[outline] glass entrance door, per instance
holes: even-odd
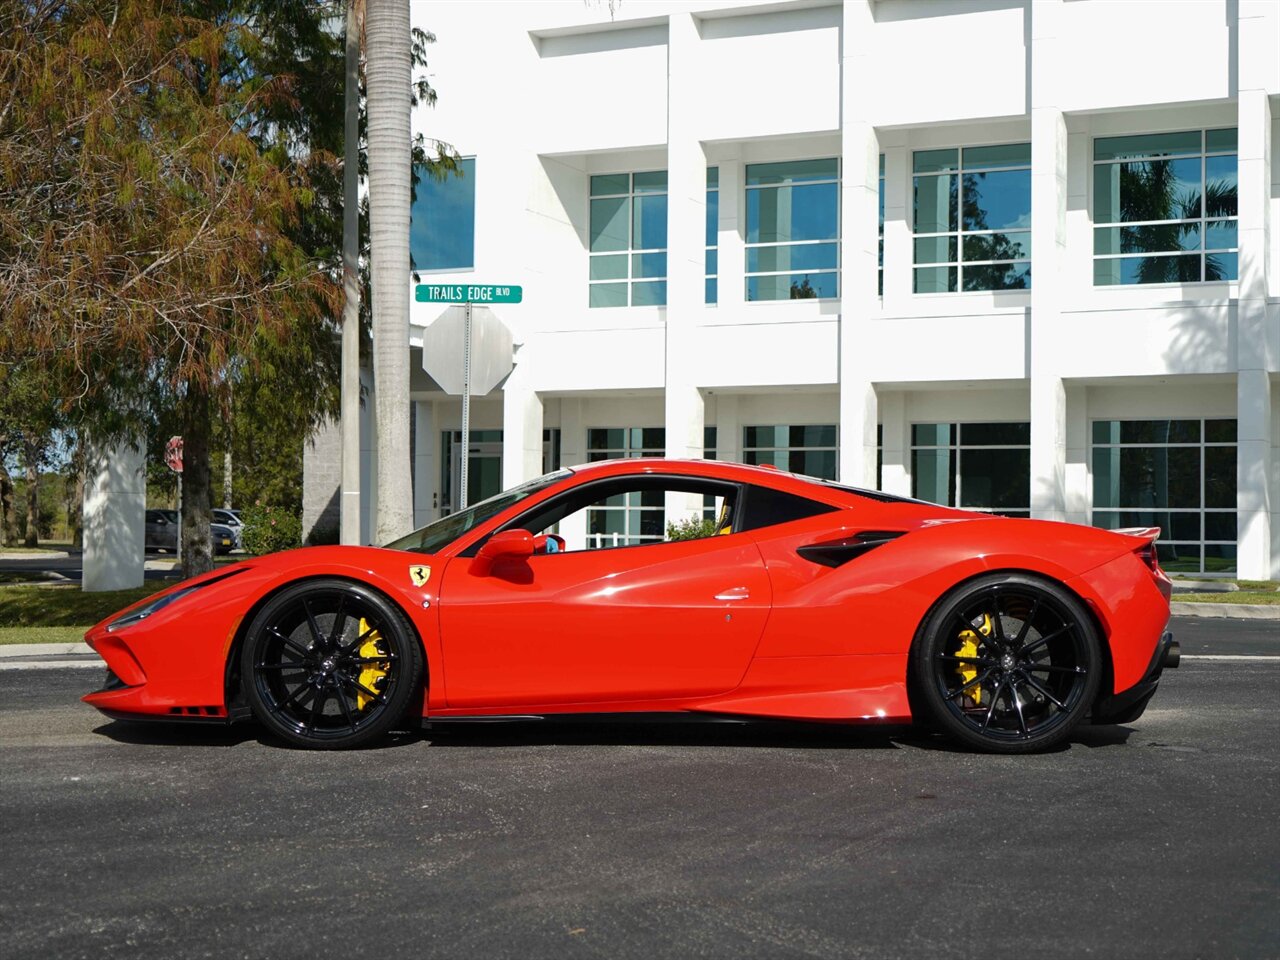
[[[472,430],[470,437],[468,492],[467,503],[473,505],[502,491],[502,430]],[[460,508],[460,502],[456,492],[460,490],[461,478],[461,431],[446,431],[443,435],[444,456],[443,461],[447,466],[442,485],[440,516],[445,516]]]

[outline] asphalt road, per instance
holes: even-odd
[[[1189,660],[1167,676],[1148,714],[1129,726],[1087,728],[1067,748],[1039,757],[1007,758],[971,755],[914,732],[777,725],[649,726],[489,725],[406,735],[385,748],[344,754],[296,752],[259,740],[256,729],[173,728],[107,722],[75,699],[99,679],[86,669],[0,672],[0,923],[6,956],[95,957],[885,957],[1256,957],[1280,955],[1280,697],[1280,643],[1275,624],[1183,620],[1174,625],[1188,653],[1199,642],[1212,654],[1269,658]]]
[[[0,571],[31,573],[53,573],[64,579],[79,582],[83,575],[83,557],[79,551],[72,551],[65,557],[26,558],[12,557],[0,561]],[[148,581],[160,581],[177,578],[178,574],[167,569],[144,570],[144,579]],[[171,552],[163,552],[148,550],[145,556],[146,560],[175,560],[175,555]]]

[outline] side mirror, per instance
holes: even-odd
[[[478,575],[487,575],[497,560],[516,559],[524,559],[533,555],[535,550],[535,538],[529,531],[521,529],[511,529],[494,534],[478,552],[472,566],[472,572]]]

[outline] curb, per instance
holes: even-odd
[[[24,553],[0,551],[0,560],[11,561],[31,560],[32,561],[42,560],[65,559],[69,558],[70,554],[64,551],[53,551]]]
[[[1175,602],[1170,603],[1171,616],[1182,616],[1252,620],[1280,620],[1280,605],[1260,605],[1204,602]]]
[[[96,652],[84,642],[76,643],[47,643],[13,644],[0,645],[0,659],[28,657],[35,656],[53,656],[62,657],[74,655],[91,655],[96,656]]]

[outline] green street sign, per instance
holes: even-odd
[[[418,284],[415,290],[415,298],[417,302],[433,303],[481,303],[513,304],[522,302],[522,287],[514,285],[468,285]]]

